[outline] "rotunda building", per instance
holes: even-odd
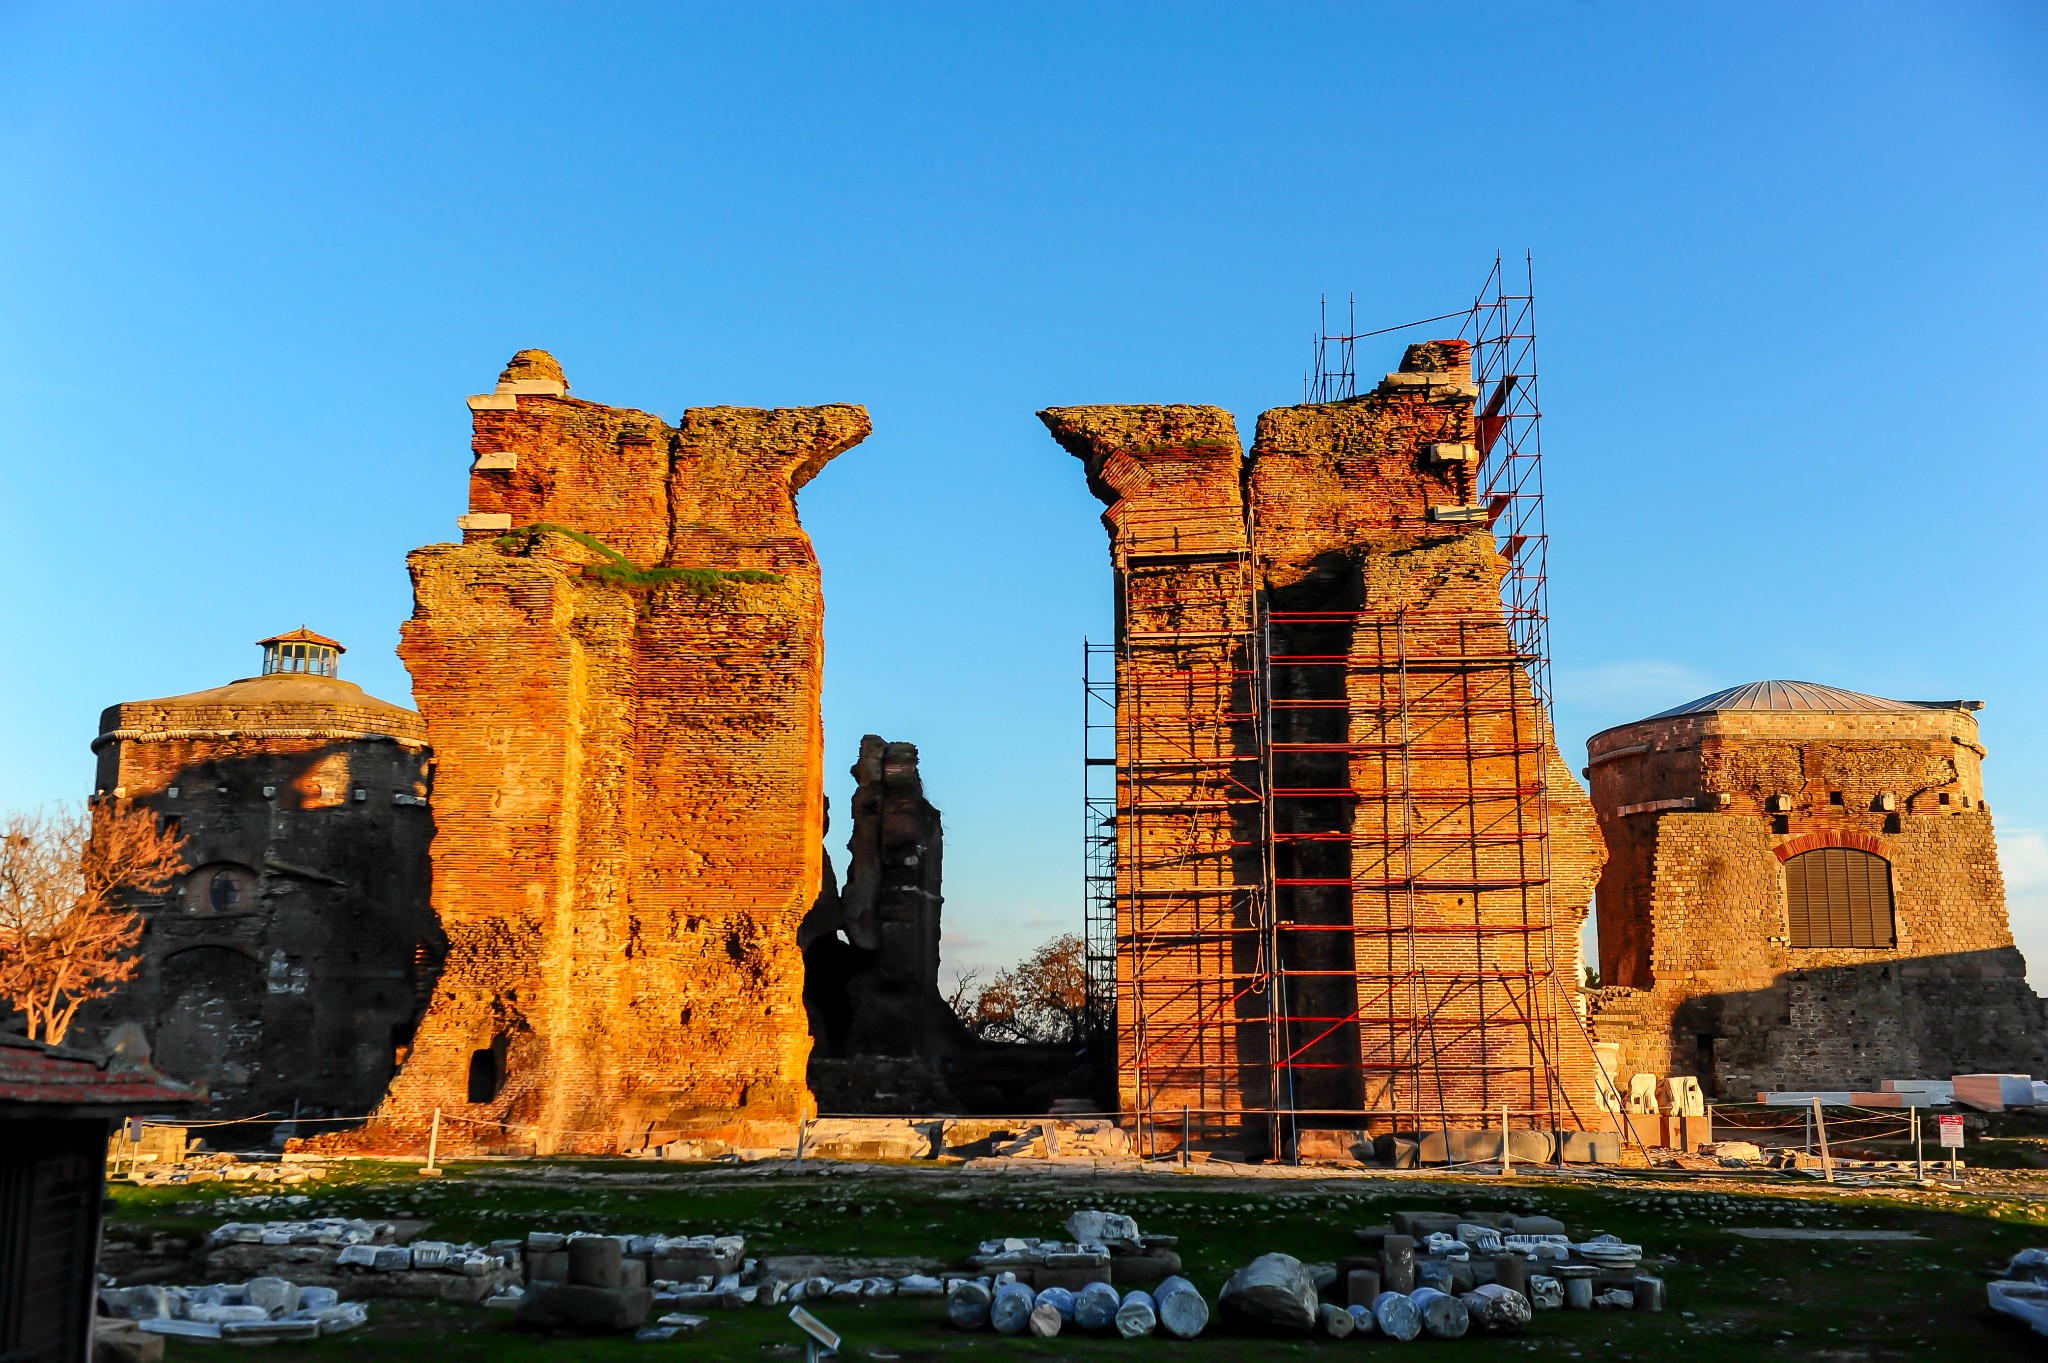
[[[207,1086],[213,1115],[365,1113],[381,1097],[426,1002],[442,950],[429,899],[431,751],[418,713],[370,696],[338,675],[342,644],[303,628],[262,640],[262,672],[214,689],[108,707],[93,745],[98,760],[96,792],[150,810],[185,839],[185,871],[159,900],[140,905],[145,922],[139,975],[79,1019],[88,1032],[139,1026],[161,1071]]]
[[[1766,1089],[1876,1090],[1884,1079],[2048,1070],[2048,1028],[2011,935],[1982,769],[1976,701],[1897,701],[1800,681],[1766,681],[1737,686],[1591,737],[1586,774],[1609,856],[1598,887],[1597,915],[1601,989],[1594,995],[1593,1026],[1622,1074],[1696,1075],[1710,1096],[1749,1101]]]

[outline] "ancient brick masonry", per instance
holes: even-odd
[[[1484,513],[1474,510],[1470,353],[1456,341],[1411,347],[1400,370],[1362,399],[1264,413],[1247,468],[1227,413],[1200,407],[1054,408],[1040,415],[1106,503],[1118,589],[1119,1088],[1123,1105],[1177,1128],[1183,1103],[1195,1114],[1290,1107],[1301,1125],[1413,1130],[1421,1113],[1470,1126],[1512,1107],[1518,1125],[1600,1126],[1591,1052],[1574,1008],[1579,935],[1602,856],[1587,800],[1563,765],[1501,611],[1502,561]]]
[[[1184,1106],[1201,1131],[1229,1140],[1240,1132],[1240,1113],[1270,1110],[1276,1097],[1261,969],[1258,750],[1250,722],[1254,582],[1244,513],[1241,446],[1230,413],[1200,406],[1096,406],[1048,409],[1039,416],[1062,446],[1083,461],[1091,489],[1105,503],[1117,599],[1118,644],[1117,1083],[1121,1110],[1179,1119]]]
[[[865,735],[852,773],[856,780],[846,886],[841,891],[828,883],[799,933],[805,961],[805,1002],[816,1044],[808,1073],[821,1105],[834,1112],[933,1110],[960,1107],[945,1078],[953,1060],[978,1045],[939,992],[943,839],[940,812],[925,798],[916,745]]]
[[[1469,350],[1458,341],[1414,345],[1376,391],[1349,402],[1272,410],[1260,418],[1247,481],[1270,617],[1275,862],[1292,984],[1301,1107],[1434,1116],[1478,1125],[1508,1106],[1517,1125],[1601,1127],[1591,1051],[1577,1015],[1578,941],[1602,858],[1590,804],[1564,764],[1503,616],[1500,589],[1506,566],[1477,498]]]
[[[822,601],[817,560],[796,516],[795,495],[829,460],[866,437],[871,423],[861,407],[689,409],[674,428],[653,414],[573,399],[553,358],[531,350],[513,359],[494,393],[473,398],[475,463],[463,544],[427,546],[411,555],[416,605],[400,646],[438,754],[433,898],[451,953],[410,1058],[363,1143],[417,1135],[443,1109],[443,1148],[628,1150],[690,1133],[746,1145],[784,1143],[810,1105],[798,927],[820,884],[823,819],[820,700]]]
[[[159,901],[139,905],[146,922],[139,973],[129,985],[79,1015],[80,1035],[100,1037],[125,1023],[139,1028],[166,1073],[207,1085],[207,1111],[225,1117],[295,1109],[310,1115],[362,1113],[381,1096],[418,1017],[441,943],[428,903],[430,754],[421,718],[329,673],[267,673],[194,694],[109,706],[97,739],[98,791],[149,809],[185,837],[186,872]]]
[[[1599,936],[1603,984],[1593,1025],[1624,1073],[1695,1074],[1710,1094],[1746,1101],[1764,1089],[1874,1089],[1883,1079],[2048,1069],[2048,1028],[2010,933],[1990,811],[1984,801],[1977,719],[1963,706],[1892,701],[1805,683],[1768,682],[1729,689],[1662,715],[1601,732],[1589,741],[1593,793],[1611,855],[1599,888]],[[1795,938],[1788,905],[1791,859],[1830,847],[1879,858],[1893,910],[1867,945],[1808,945]]]

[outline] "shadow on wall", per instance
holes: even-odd
[[[145,919],[140,970],[118,993],[91,1006],[80,1020],[90,1036],[132,1022],[151,1044],[153,1063],[174,1078],[207,1085],[211,1115],[240,1116],[269,1112],[346,1115],[366,1113],[381,1098],[431,994],[446,947],[430,906],[432,816],[424,796],[423,751],[385,742],[341,740],[298,744],[296,750],[176,761],[177,743],[126,743],[118,778],[102,774],[185,838],[186,871],[161,899],[137,904]]]
[[[1886,1078],[1945,1077],[1958,1073],[2000,1072],[2048,1074],[2048,1003],[2034,994],[2025,981],[2025,963],[2017,950],[2010,947],[1785,971],[1768,988],[1699,995],[1681,1002],[1670,1019],[1671,1062],[1676,1073],[1691,1065],[1710,1096],[1745,1101],[1764,1090],[1875,1090]]]

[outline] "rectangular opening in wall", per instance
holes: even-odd
[[[1852,848],[1823,848],[1791,857],[1784,866],[1791,945],[1796,948],[1888,949],[1895,944],[1893,904],[1889,862],[1878,855]]]
[[[490,1103],[495,1101],[502,1090],[505,1077],[505,1040],[500,1036],[491,1046],[474,1050],[469,1060],[467,1090],[467,1100],[471,1103]]]
[[[1838,791],[1831,791],[1829,797],[1829,801],[1832,806],[1845,806],[1845,800],[1844,792]]]

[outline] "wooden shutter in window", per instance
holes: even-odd
[[[1894,910],[1888,861],[1871,853],[1849,848],[1824,848],[1794,856],[1785,863],[1789,926],[1792,947],[1886,949],[1894,945]]]

